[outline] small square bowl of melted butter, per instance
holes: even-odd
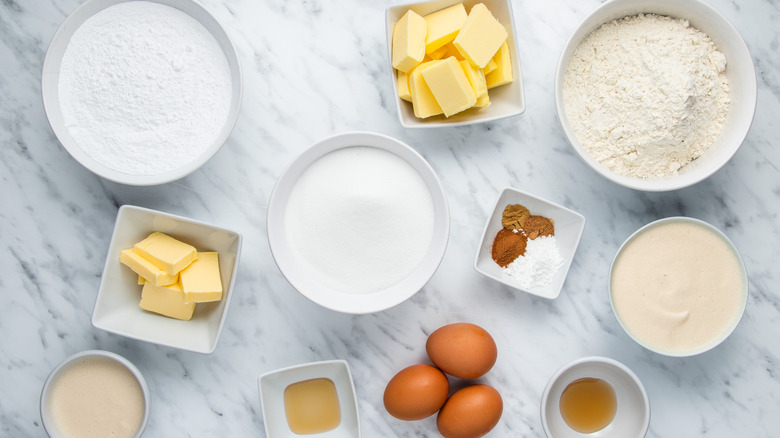
[[[459,126],[492,121],[521,114],[526,110],[521,75],[517,52],[517,38],[510,0],[432,0],[389,7],[386,12],[386,23],[388,68],[400,121],[405,128],[417,128]]]
[[[92,324],[97,328],[134,339],[209,355],[214,352],[224,324],[232,295],[242,244],[242,237],[240,233],[188,218],[136,206],[124,205],[119,210],[110,244],[92,316]]]

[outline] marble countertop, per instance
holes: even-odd
[[[500,390],[505,402],[503,418],[490,436],[543,436],[538,406],[547,380],[560,367],[582,356],[603,355],[625,363],[644,381],[652,407],[649,437],[770,437],[780,431],[780,268],[780,170],[780,57],[780,6],[774,1],[705,0],[726,16],[742,34],[754,58],[758,82],[757,114],[746,142],[727,166],[702,183],[670,193],[643,193],[619,187],[590,170],[567,143],[554,114],[552,78],[560,49],[575,25],[600,3],[596,0],[513,1],[527,108],[522,116],[477,126],[411,131],[400,126],[387,73],[383,1],[202,0],[232,36],[242,62],[245,90],[241,115],[225,147],[202,168],[177,182],[151,187],[124,186],[98,178],[72,159],[56,140],[46,120],[40,97],[40,76],[44,53],[55,30],[81,0],[0,1],[0,288],[3,302],[0,313],[0,436],[44,436],[38,406],[41,387],[51,369],[69,355],[85,349],[106,349],[127,357],[141,369],[150,385],[153,404],[146,437],[264,436],[257,376],[280,367],[326,359],[347,359],[354,376],[363,436],[437,436],[434,418],[408,423],[389,417],[380,399],[387,380],[404,366],[425,361],[424,342],[428,333],[447,323],[467,321],[481,325],[493,334],[499,346],[499,360],[484,380]],[[266,236],[266,207],[275,181],[286,164],[315,141],[351,129],[377,131],[410,144],[428,160],[445,186],[451,212],[451,235],[444,261],[428,285],[406,303],[380,313],[358,316],[335,313],[310,302],[292,288],[273,263]],[[117,209],[122,204],[134,204],[214,223],[243,232],[245,242],[232,304],[215,354],[201,355],[127,339],[92,328],[90,318]],[[723,230],[741,252],[749,273],[749,299],[744,317],[732,336],[716,349],[692,358],[666,358],[639,347],[621,330],[610,308],[606,287],[609,263],[624,238],[651,220],[674,215],[697,217]],[[482,228],[502,187],[511,186],[564,205],[586,216],[588,223],[561,295],[555,301],[538,298],[507,288],[476,273],[472,266]]]

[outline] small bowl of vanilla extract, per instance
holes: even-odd
[[[644,438],[649,426],[650,414],[650,406],[647,394],[640,380],[628,367],[610,358],[593,356],[579,359],[561,368],[550,379],[544,391],[541,404],[541,415],[543,427],[548,438],[570,438],[586,436],[597,436],[601,438]]]

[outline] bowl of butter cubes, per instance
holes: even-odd
[[[432,0],[389,7],[386,12],[386,23],[389,69],[400,121],[404,127],[411,128],[457,126],[492,121],[521,114],[526,110],[516,46],[517,40],[510,0],[455,1],[451,0]]]
[[[214,353],[226,317],[231,297],[242,244],[242,236],[237,232],[183,217],[135,206],[124,205],[119,210],[92,316],[92,323],[97,328],[135,339],[206,354]]]

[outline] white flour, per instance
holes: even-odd
[[[202,24],[178,9],[152,2],[134,1],[115,5],[103,10],[87,20],[74,33],[63,56],[59,80],[59,95],[64,121],[71,135],[84,152],[107,167],[130,174],[146,175],[159,174],[176,169],[190,162],[210,146],[217,138],[227,117],[231,103],[231,77],[226,58],[217,41]]]
[[[434,227],[434,210],[431,194],[425,182],[411,165],[392,153],[372,147],[348,147],[330,153],[320,158],[307,168],[292,189],[285,212],[286,235],[291,251],[300,262],[305,272],[330,289],[346,293],[361,294],[376,292],[396,284],[408,276],[422,261],[431,243]]]
[[[563,91],[565,110],[578,140],[592,157],[616,173],[635,177],[650,178],[674,174],[683,166],[704,153],[719,135],[729,104],[725,57],[707,36],[684,20],[654,15],[637,15],[607,23],[585,38],[573,54],[566,70]]]
[[[526,251],[524,255],[517,258],[504,269],[504,272],[518,280],[523,288],[528,289],[542,287],[548,285],[558,270],[565,263],[560,254],[555,236],[541,236],[534,239],[529,239],[527,242]]]

